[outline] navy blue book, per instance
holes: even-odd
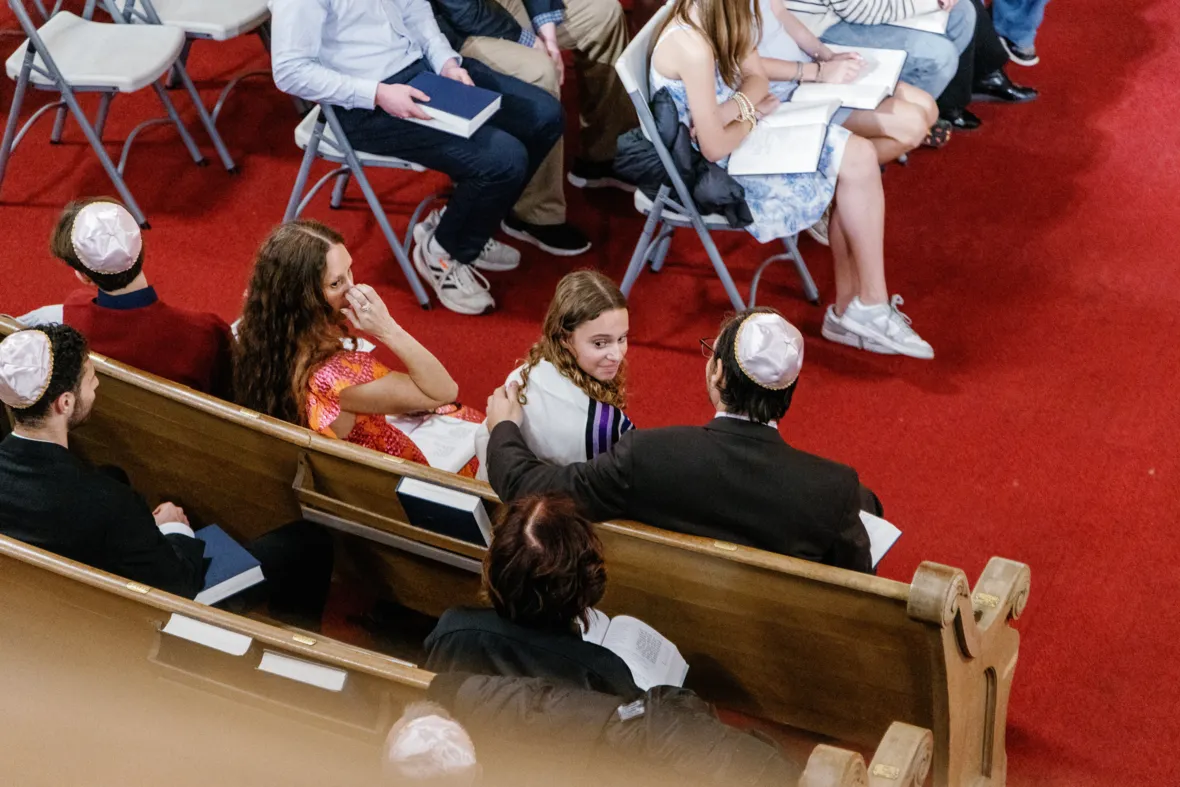
[[[195,537],[204,543],[204,558],[211,561],[206,570],[204,588],[194,599],[199,603],[213,605],[264,580],[260,562],[243,547],[236,542],[218,526],[211,525],[195,532]]]
[[[429,72],[422,72],[407,84],[430,96],[430,102],[419,102],[419,106],[431,116],[431,120],[406,118],[413,122],[463,137],[468,138],[500,108],[501,95],[495,92],[472,86]]]

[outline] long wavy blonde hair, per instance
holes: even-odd
[[[581,270],[567,274],[559,282],[543,323],[543,335],[530,349],[521,375],[522,379],[519,398],[522,405],[527,403],[526,391],[531,370],[542,360],[547,360],[591,398],[624,410],[626,405],[625,386],[626,360],[622,363],[614,379],[608,382],[601,381],[586,372],[579,366],[573,353],[564,343],[580,325],[598,318],[605,312],[627,308],[626,298],[612,281],[600,273],[590,270]]]
[[[660,33],[671,23],[684,24],[696,31],[709,42],[713,50],[719,72],[726,85],[736,89],[741,83],[741,63],[757,45],[762,33],[762,18],[759,4],[750,0],[675,0],[673,7]],[[701,21],[694,20],[691,11],[695,6]]]

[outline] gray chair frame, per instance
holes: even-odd
[[[759,265],[752,280],[748,302],[743,300],[711,235],[714,230],[735,231],[728,225],[706,220],[700,213],[666,146],[662,143],[650,106],[648,72],[655,29],[660,27],[671,11],[670,3],[657,11],[631,43],[615,65],[636,110],[641,128],[654,146],[671,184],[662,186],[654,199],[620,288],[624,295],[628,297],[637,278],[649,264],[654,273],[663,267],[675,229],[691,227],[695,230],[734,308],[740,310],[755,306],[758,285],[765,270],[774,262],[787,259],[792,262],[800,279],[806,299],[813,304],[819,304],[818,290],[798,249],[796,236],[782,239],[784,252],[769,257]],[[627,69],[628,56],[638,46],[645,47],[644,69],[642,74],[631,74]]]
[[[58,116],[50,140],[55,143],[60,141],[67,110],[73,115],[122,200],[142,228],[150,227],[146,217],[128,188],[122,176],[134,141],[141,131],[152,125],[170,122],[176,127],[182,141],[193,160],[199,167],[208,163],[185,126],[159,78],[151,84],[168,116],[147,120],[134,127],[124,142],[118,165],[113,163],[101,140],[112,100],[120,91],[111,88],[69,84],[60,72],[22,0],[7,0],[29,42],[0,146],[0,187],[2,185],[8,161],[17,146],[38,119],[52,109],[58,109]],[[178,62],[175,66],[228,171],[235,172],[235,166],[210,119],[183,64]],[[60,92],[61,99],[42,106],[17,130],[18,117],[29,85],[37,89]],[[91,124],[75,96],[80,92],[97,92],[101,94],[95,122]],[[54,83],[45,87],[31,83],[31,75],[34,70]],[[34,65],[37,55],[41,56],[45,69]],[[111,14],[115,24],[126,23],[121,17]]]
[[[409,255],[413,240],[413,230],[428,207],[443,196],[442,192],[432,193],[419,202],[412,214],[404,238],[399,238],[390,225],[382,205],[364,172],[366,166],[408,171],[417,171],[412,163],[400,160],[362,163],[348,139],[332,106],[325,103],[319,103],[320,113],[308,142],[283,219],[284,223],[298,218],[311,200],[328,181],[335,178],[329,206],[337,210],[341,205],[350,177],[355,178],[417,301],[423,309],[431,309],[431,301],[418,275],[410,263]],[[304,194],[313,164],[317,157],[340,165],[324,175]],[[321,149],[320,144],[324,137],[325,125],[330,127],[334,138],[333,143],[342,155]]]

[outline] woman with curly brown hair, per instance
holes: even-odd
[[[537,457],[550,464],[563,465],[589,460],[610,449],[633,424],[624,413],[629,321],[626,299],[612,280],[593,270],[581,270],[565,275],[559,282],[545,318],[541,337],[530,349],[525,363],[510,374],[506,382],[520,384],[520,401],[524,409],[523,436]],[[485,429],[475,438],[482,466],[488,436]]]
[[[455,417],[478,422],[483,414],[453,405],[459,387],[437,359],[393,319],[380,297],[367,285],[354,285],[351,272],[352,260],[338,232],[312,219],[285,223],[274,230],[260,248],[247,292],[234,355],[234,385],[236,402],[259,412],[379,451],[427,465],[427,459],[411,439],[387,421],[385,416],[443,409]],[[346,349],[341,342],[353,339],[353,331],[364,333],[389,349],[405,366],[406,372],[393,372],[368,353]],[[460,472],[474,476],[476,464],[474,459]]]
[[[519,499],[501,507],[483,563],[483,594],[491,609],[457,607],[446,611],[425,643],[427,670],[541,678],[628,698],[638,693],[630,668],[620,657],[603,646],[584,640],[581,632],[589,629],[593,606],[602,600],[606,587],[606,573],[601,544],[590,522],[578,512],[571,498],[553,494]]]

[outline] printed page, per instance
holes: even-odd
[[[896,526],[884,519],[862,510],[859,515],[869,535],[872,564],[874,568],[894,544],[901,535],[901,531]]]
[[[939,10],[889,23],[893,25],[941,35],[945,35],[949,22],[949,11],[943,10]]]
[[[630,667],[636,686],[645,691],[657,685],[682,686],[688,667],[675,645],[649,625],[630,616],[616,616],[611,621],[602,645],[618,655]]]
[[[787,128],[806,125],[827,125],[840,106],[839,100],[814,102],[790,102],[782,104],[776,111],[766,116],[758,124],[771,128]]]
[[[601,645],[607,633],[611,620],[606,614],[596,609],[591,608],[589,611],[589,629],[582,633],[582,637],[584,641],[590,642]]]
[[[481,424],[468,422],[452,416],[428,414],[412,416],[403,415],[386,417],[387,422],[396,427],[409,436],[426,457],[430,466],[451,472],[459,472],[475,454],[475,436]]]
[[[896,85],[907,57],[906,52],[902,50],[832,45],[828,47],[835,53],[855,53],[860,55],[864,62],[861,70],[851,84],[860,85],[874,85],[887,88],[891,94]]]
[[[730,175],[753,175],[807,173],[816,171],[827,130],[827,125],[813,125],[778,128],[759,126],[747,137],[729,159],[727,170]]]
[[[805,102],[810,103],[833,100],[839,101],[842,106],[854,109],[876,109],[883,99],[890,94],[891,90],[880,85],[860,84],[854,82],[849,84],[806,83],[798,87],[792,95],[790,103]]]

